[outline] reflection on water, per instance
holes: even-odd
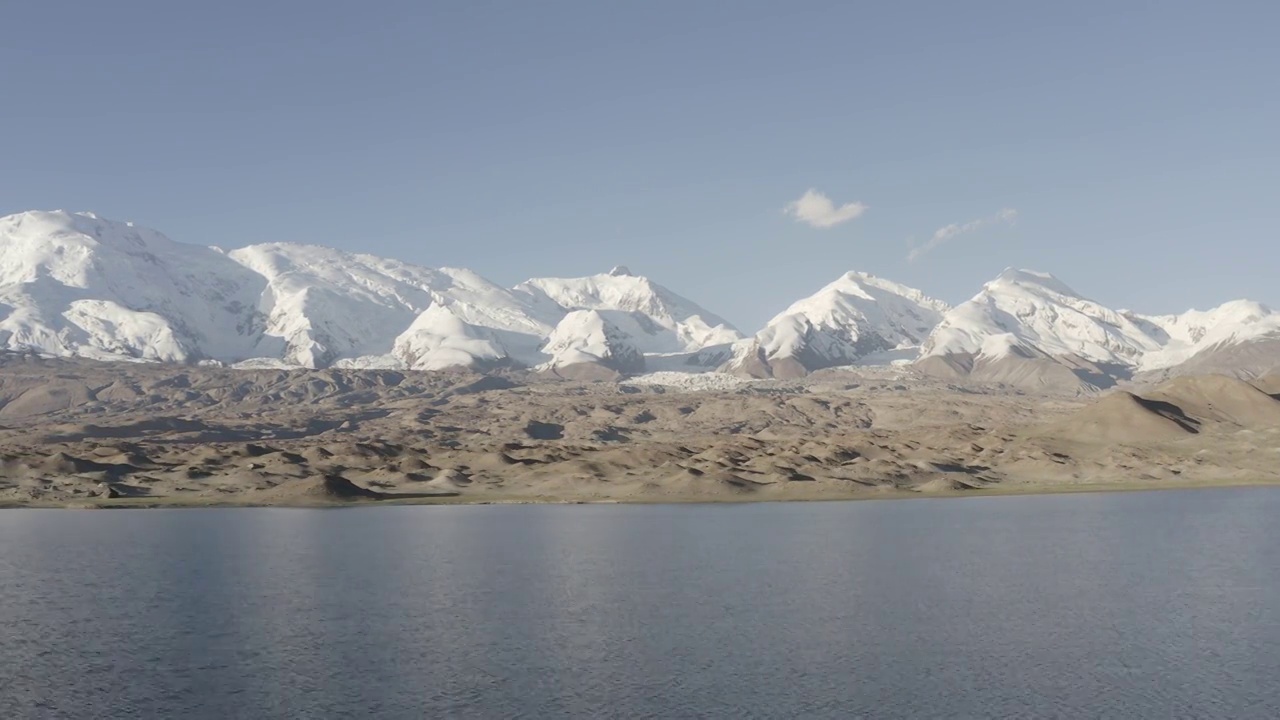
[[[760,505],[392,507],[340,510],[9,511],[0,514],[0,717],[313,717],[375,714],[382,717],[1094,717],[1280,717],[1280,494],[1280,489],[1226,489],[1159,493]]]

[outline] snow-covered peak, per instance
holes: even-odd
[[[498,363],[509,359],[506,350],[490,330],[467,323],[443,304],[436,304],[423,311],[396,340],[391,354],[406,367],[417,370],[434,370],[456,367],[484,366]]]
[[[212,249],[173,242],[156,231],[80,213],[32,211],[0,218],[0,349],[29,350],[53,355],[101,358],[129,358],[184,362],[210,357],[221,360],[243,357],[253,345],[259,325],[254,310],[263,279]]]
[[[257,308],[268,319],[260,353],[308,367],[323,367],[338,359],[390,353],[396,337],[414,322],[416,317],[432,305],[437,293],[450,287],[450,279],[438,271],[371,256],[344,252],[330,248],[286,243],[274,243],[251,246],[229,252],[229,257],[262,276],[268,283]]]
[[[741,333],[724,319],[645,277],[632,275],[624,268],[616,268],[611,273],[578,278],[536,278],[519,285],[514,289],[536,303],[539,298],[546,298],[568,311],[581,310],[605,310],[644,314],[662,331],[633,339],[644,353],[693,352],[710,346],[730,343],[742,338]]]
[[[1206,311],[1191,310],[1177,315],[1147,316],[1126,313],[1137,322],[1144,323],[1150,333],[1161,342],[1162,348],[1143,357],[1141,369],[1151,370],[1167,368],[1180,364],[1201,353],[1226,346],[1267,338],[1280,337],[1280,314],[1263,304],[1246,300],[1235,300]]]
[[[402,333],[412,330],[416,318],[430,308],[448,308],[448,315],[469,326],[513,335],[510,345],[523,362],[533,361],[532,351],[562,314],[557,306],[536,305],[468,270],[449,268],[434,269],[365,254],[349,253],[325,247],[284,243],[247,246],[228,255],[268,279],[259,309],[269,319],[263,352],[269,355],[283,354],[284,359],[306,366],[322,366],[341,358],[385,355],[404,345]],[[493,360],[487,352],[475,356],[478,363]],[[271,346],[283,342],[283,351]]]
[[[1018,269],[1010,267],[1004,270],[994,279],[984,285],[984,289],[996,289],[1009,286],[1023,287],[1032,292],[1045,292],[1072,298],[1082,298],[1078,293],[1050,273],[1025,269]]]
[[[1005,348],[1027,346],[1050,356],[1074,355],[1093,362],[1135,365],[1145,353],[1158,349],[1160,344],[1135,320],[1083,297],[1051,275],[1034,271],[1009,269],[985,286],[975,297],[949,311],[927,340],[922,353],[924,357],[957,354],[981,355],[997,347]],[[991,336],[1006,334],[1012,336],[1001,343],[987,344]]]
[[[576,310],[566,314],[547,339],[543,350],[552,359],[544,366],[548,369],[558,369],[585,364],[594,364],[622,373],[642,372],[644,368],[644,356],[632,339],[644,333],[643,325],[653,322],[643,314],[606,310]]]
[[[739,345],[729,369],[754,374],[774,374],[778,361],[787,360],[788,373],[852,364],[867,356],[892,351],[908,351],[922,342],[948,309],[947,303],[926,296],[918,290],[864,273],[850,271],[809,297],[796,302],[774,318],[756,336],[753,346]]]
[[[898,320],[908,320],[904,323],[899,322],[892,332],[916,343],[921,342],[939,318],[933,316],[949,310],[948,303],[929,297],[919,290],[865,273],[850,271],[812,295],[794,303],[771,321],[770,325],[790,315],[803,315],[812,322],[832,326],[868,320],[875,321],[883,319],[885,325],[893,326]]]
[[[102,220],[89,213],[71,213],[59,210],[25,212],[0,218],[0,231],[4,252],[0,256],[0,285],[33,281],[39,277],[47,277],[74,287],[86,288],[96,283],[105,283],[111,281],[102,274],[109,268],[102,263],[159,253],[167,254],[177,250],[177,244],[158,232],[124,223]]]
[[[0,219],[0,348],[107,359],[134,358],[179,362],[210,358],[231,362],[267,358],[289,365],[315,367],[362,357],[388,357],[399,339],[425,310],[439,307],[463,324],[451,329],[485,328],[504,337],[492,341],[529,363],[542,361],[536,349],[565,311],[554,303],[529,304],[528,299],[465,270],[433,269],[368,255],[292,243],[269,243],[229,251],[178,243],[153,230],[84,213],[25,212]],[[473,360],[488,361],[493,353],[486,349]]]
[[[634,275],[626,265],[618,265],[611,269],[608,274],[613,277],[630,277]]]
[[[1234,300],[1206,311],[1190,310],[1180,314],[1168,315],[1144,315],[1122,310],[1128,316],[1148,321],[1167,334],[1169,341],[1193,343],[1199,343],[1215,331],[1234,330],[1257,324],[1276,317],[1277,313],[1266,305],[1248,300]]]
[[[591,278],[533,281],[515,290],[499,287],[468,269],[424,267],[371,255],[295,243],[266,243],[229,251],[174,242],[156,231],[79,212],[25,212],[0,219],[0,349],[112,359],[147,359],[188,363],[210,357],[233,364],[251,360],[303,367],[397,365],[435,369],[447,364],[482,365],[510,361],[533,367],[548,360],[542,348],[553,331],[574,309],[603,312],[611,343],[665,356],[664,363],[681,364],[678,356],[731,342],[742,336],[720,317],[623,267]],[[575,327],[587,337],[604,331],[572,323],[562,328],[561,340]]]

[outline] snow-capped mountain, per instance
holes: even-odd
[[[626,365],[631,373],[643,370],[680,369],[691,371],[707,371],[722,363],[731,344],[742,339],[742,334],[728,321],[645,277],[633,275],[626,267],[618,266],[608,273],[579,278],[535,278],[516,286],[515,291],[537,305],[555,304],[569,313],[542,350],[552,358],[542,367],[564,374],[563,367],[587,361],[617,371]],[[612,350],[602,359],[596,352],[606,337]],[[639,361],[631,361],[631,349],[642,357]],[[575,311],[590,311],[597,314],[580,315]]]
[[[963,354],[1001,356],[1015,347],[1030,347],[1052,356],[1075,355],[1097,362],[1136,365],[1145,353],[1159,349],[1160,345],[1133,319],[1083,297],[1051,275],[1034,271],[1007,269],[989,283],[973,298],[949,311],[929,336],[922,351],[922,357]]]
[[[1158,370],[1183,364],[1195,358],[1234,346],[1265,340],[1280,338],[1280,314],[1264,305],[1249,300],[1235,300],[1207,311],[1191,310],[1178,315],[1147,316],[1125,313],[1148,329],[1148,333],[1161,342],[1161,349],[1144,356],[1141,370]]]
[[[465,333],[458,339],[485,338],[499,355],[528,363],[536,358],[536,347],[563,313],[558,307],[532,304],[526,298],[488,281],[470,271],[448,268],[432,269],[368,255],[348,253],[324,247],[292,244],[264,244],[231,251],[228,256],[267,280],[258,307],[268,326],[255,356],[280,358],[285,362],[306,367],[322,367],[342,358],[389,355],[415,358],[411,365],[422,361],[421,349],[436,346],[452,331]],[[494,359],[488,350],[475,358],[484,364]],[[437,310],[419,322],[420,315],[433,307]]]
[[[435,370],[457,367],[484,368],[508,363],[512,357],[493,329],[468,323],[455,312],[454,309],[440,302],[430,306],[415,318],[409,328],[395,338],[390,355],[393,361],[398,361],[398,364],[413,370]],[[397,366],[397,362],[389,362],[384,365]],[[362,364],[358,358],[353,364]]]
[[[126,358],[183,363],[204,358],[231,360],[250,356],[265,328],[256,308],[266,284],[262,277],[214,249],[176,243],[152,230],[104,220],[93,215],[58,212],[27,212],[0,218],[0,348],[103,359]]]
[[[601,310],[637,313],[653,322],[641,328],[632,341],[644,354],[664,354],[694,352],[710,346],[732,343],[743,338],[742,334],[726,320],[645,277],[633,275],[626,267],[618,266],[608,273],[580,278],[535,278],[516,286],[515,291],[537,300],[546,299],[568,310]]]
[[[1169,368],[1211,352],[1276,336],[1280,331],[1280,314],[1250,301],[1234,301],[1209,311],[1190,311],[1180,315],[1150,316],[1110,309],[1080,295],[1050,274],[1032,271],[1007,269],[972,298],[949,311],[926,340],[917,366],[930,372],[1025,384],[1080,384],[1104,387],[1139,372]]]
[[[646,331],[655,324],[651,318],[636,311],[628,312],[617,310],[575,310],[568,313],[552,332],[543,349],[552,359],[542,367],[556,375],[594,378],[608,375],[644,372],[645,367],[644,354],[635,342],[637,338],[646,337]]]
[[[742,337],[729,323],[655,283],[623,272],[577,279],[533,279],[513,290],[501,287],[466,269],[422,267],[394,260],[309,245],[270,243],[228,251],[176,243],[158,232],[93,216],[59,211],[21,213],[0,219],[0,349],[58,356],[184,362],[211,360],[260,366],[327,367],[400,367],[428,370],[457,366],[484,367],[506,364],[563,368],[575,359],[634,371],[644,366],[631,353],[703,357],[698,351]],[[585,322],[577,310],[599,311],[594,321]],[[607,351],[596,352],[600,340],[607,340]]]
[[[625,268],[585,278],[535,278],[508,290],[464,269],[433,268],[315,246],[273,243],[227,251],[178,243],[152,230],[95,216],[58,211],[21,213],[0,218],[0,350],[100,359],[293,367],[379,367],[417,369],[526,367],[565,377],[600,378],[660,370],[723,371],[755,377],[795,377],[826,367],[911,362],[922,372],[1025,385],[1100,387],[1137,374],[1176,374],[1184,369],[1254,375],[1280,367],[1280,312],[1242,299],[1210,310],[1160,316],[1113,310],[1082,296],[1048,273],[1008,269],[954,309],[909,287],[853,271],[786,309],[749,339],[715,313]]]
[[[942,318],[949,306],[914,289],[864,273],[849,272],[811,296],[795,303],[773,319],[752,339],[735,345],[733,359],[723,367],[726,371],[758,377],[797,377],[819,369],[868,361],[880,363],[914,359],[920,345]]]

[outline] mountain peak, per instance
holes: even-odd
[[[137,226],[131,221],[113,221],[92,212],[73,212],[59,209],[50,211],[36,210],[26,211],[0,217],[0,234],[11,237],[18,236],[45,241],[55,238],[69,238],[80,236],[102,243],[127,245],[140,247],[157,242],[167,244],[171,242],[163,234],[145,227]]]
[[[1080,297],[1078,293],[1050,273],[1035,270],[1007,267],[992,281],[986,284],[987,288],[1000,285],[1012,285],[1043,288],[1058,294],[1073,297]]]
[[[1083,297],[1049,273],[1023,269],[1007,268],[972,299],[955,307],[945,315],[923,346],[923,357],[970,354],[981,357],[1004,358],[1018,349],[1029,349],[1035,354],[1050,357],[1077,357],[1092,362],[1132,366],[1145,354],[1158,348],[1159,342],[1131,318]]]
[[[634,275],[626,265],[619,265],[614,267],[609,271],[608,275],[614,277],[633,277]]]
[[[636,312],[649,316],[664,331],[640,338],[638,347],[645,353],[691,352],[740,340],[742,336],[732,325],[689,300],[646,278],[634,276],[624,267],[616,267],[611,273],[580,278],[533,278],[516,287],[518,292],[543,296],[566,311],[589,310]]]
[[[949,308],[945,303],[929,298],[919,291],[862,272],[850,271],[811,296],[794,303],[775,318],[755,336],[753,345],[739,347],[728,367],[728,371],[763,377],[793,376],[828,367],[853,364],[869,356],[886,357],[896,351],[895,359],[909,359]]]
[[[871,274],[859,271],[848,271],[827,286],[827,288],[846,287],[850,285],[862,286],[881,287],[887,282]]]

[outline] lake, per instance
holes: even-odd
[[[245,718],[351,717],[814,718],[1277,718],[1280,708],[1280,489],[1252,488],[1124,493],[793,504],[379,507],[343,509],[69,510],[0,510],[0,718],[172,717]]]

